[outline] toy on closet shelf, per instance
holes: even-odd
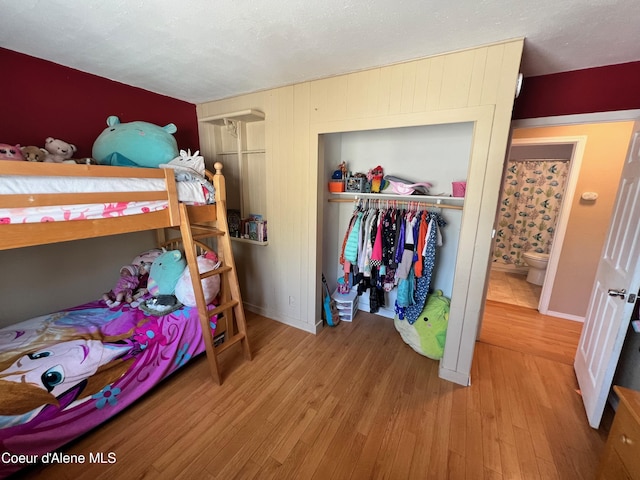
[[[379,165],[374,168],[369,170],[367,174],[367,180],[372,184],[370,189],[371,193],[380,193],[388,186],[388,182],[384,178],[383,168]]]
[[[339,193],[345,191],[345,183],[347,172],[346,162],[343,161],[339,164],[337,169],[333,171],[331,179],[328,185],[329,191],[333,193]]]
[[[391,191],[399,195],[413,195],[414,193],[422,195],[429,195],[429,188],[431,188],[432,184],[428,182],[424,182],[414,183],[408,180],[393,176],[388,175],[383,178],[389,183]]]
[[[24,146],[20,147],[25,160],[33,162],[44,162],[46,156],[48,152],[43,148],[35,146]]]
[[[11,145],[3,143],[0,143],[0,160],[17,161],[24,161],[25,159],[21,150],[20,145]]]

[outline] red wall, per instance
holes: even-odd
[[[0,143],[43,146],[46,138],[50,136],[75,144],[78,148],[77,157],[90,157],[93,142],[106,126],[106,118],[111,115],[117,115],[122,122],[145,121],[163,126],[174,122],[178,130],[174,135],[180,149],[199,150],[199,141],[196,108],[193,104],[120,83],[6,49],[0,48],[0,62],[3,72],[0,78],[0,92],[3,102],[0,118]]]
[[[623,110],[640,109],[640,61],[561,73],[549,75],[525,78],[520,96],[515,100],[513,119],[520,119]]]

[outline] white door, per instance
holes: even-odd
[[[623,170],[609,231],[598,267],[593,289],[574,363],[575,370],[590,425],[595,429],[599,426],[628,327],[636,296],[640,287],[640,122],[636,121],[629,150]],[[598,219],[594,218],[593,229],[598,228]]]

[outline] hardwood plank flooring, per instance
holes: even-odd
[[[498,302],[487,299],[483,317],[479,341],[489,344],[548,358],[572,366],[574,359],[583,323],[540,314],[537,310]]]
[[[477,343],[470,387],[459,386],[438,378],[438,363],[414,352],[404,343],[389,319],[360,312],[351,324],[344,322],[335,328],[326,328],[316,336],[250,313],[247,323],[255,357],[248,363],[233,348],[221,356],[225,382],[220,386],[212,384],[205,357],[198,358],[153,390],[149,395],[98,429],[64,448],[69,454],[116,453],[115,464],[51,465],[23,471],[19,478],[98,480],[115,478],[192,479],[436,479],[593,479],[607,432],[589,429],[571,365],[518,348],[505,348],[481,341]],[[505,306],[488,303],[485,315],[506,315]]]

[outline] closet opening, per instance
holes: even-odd
[[[410,207],[437,213],[447,224],[440,229],[443,244],[437,248],[429,290],[441,290],[445,297],[452,298],[454,277],[463,213],[464,198],[452,197],[453,189],[452,182],[467,180],[472,147],[474,122],[457,123],[324,133],[319,135],[319,187],[324,193],[321,197],[322,239],[321,253],[322,257],[321,265],[331,292],[335,291],[339,282],[346,276],[340,259],[345,237],[355,210],[358,205],[374,208],[402,210]],[[389,187],[378,194],[356,192],[330,193],[328,187],[332,174],[344,161],[346,170],[353,173],[366,173],[378,166],[382,167],[384,174],[404,179],[413,183],[426,182],[431,183],[426,196],[421,191],[407,197],[393,193]],[[374,313],[392,319],[396,316],[395,304],[398,288],[384,288],[384,305],[376,305]],[[357,309],[371,312],[370,291],[358,295]],[[447,205],[438,207],[438,203]]]

